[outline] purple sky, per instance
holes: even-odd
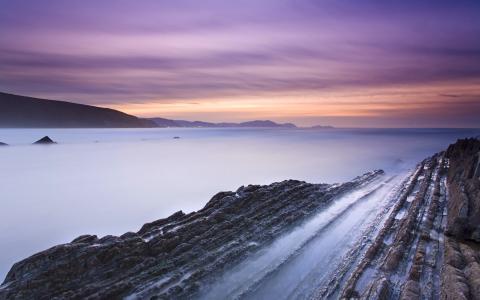
[[[396,127],[480,127],[480,1],[367,1],[321,0],[184,1],[86,0],[79,1],[41,0],[0,0],[0,90],[5,92],[105,106],[142,116],[156,116],[217,121],[237,121],[251,119],[269,119],[294,122],[303,125],[328,123],[337,126]]]

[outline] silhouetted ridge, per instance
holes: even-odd
[[[152,121],[135,117],[116,110],[62,101],[47,100],[15,95],[4,93],[0,93],[0,127],[7,128],[118,128],[129,128],[158,127]]]
[[[158,127],[190,127],[213,128],[246,128],[250,127],[255,128],[297,128],[295,124],[289,123],[278,123],[268,120],[259,120],[236,123],[227,122],[215,123],[199,121],[174,120],[162,118],[150,118],[151,121],[155,122]]]

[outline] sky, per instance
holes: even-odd
[[[480,1],[452,0],[376,0],[357,1],[335,0],[246,0],[239,1],[199,0],[88,0],[76,1],[54,0],[0,0],[0,91],[23,95],[109,107],[139,116],[211,121],[241,121],[259,119],[294,122],[298,125],[330,125],[342,127],[480,127]]]

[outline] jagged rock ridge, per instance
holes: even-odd
[[[382,175],[384,171],[373,171],[341,185],[311,184],[300,181],[289,180],[265,186],[251,185],[239,188],[236,192],[221,192],[214,196],[202,210],[188,214],[178,212],[167,218],[146,224],[137,232],[129,232],[119,237],[107,236],[100,239],[93,235],[80,236],[68,244],[56,246],[17,263],[12,267],[0,289],[0,299],[22,298],[50,299],[55,297],[72,299],[95,298],[105,299],[120,298],[132,295],[140,299],[153,297],[168,298],[190,298],[198,292],[201,286],[213,281],[226,269],[268,244],[275,238],[327,206],[338,196],[373,181]]]
[[[466,139],[449,146],[447,150],[423,161],[417,168],[404,194],[400,197],[389,218],[371,246],[344,284],[340,294],[340,298],[349,299],[480,299],[480,245],[478,238],[479,229],[480,179],[478,168],[478,159],[480,151],[480,139]]]

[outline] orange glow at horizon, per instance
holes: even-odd
[[[159,117],[217,122],[228,121],[243,121],[255,119],[269,119],[296,120],[311,117],[328,117],[369,118],[394,116],[401,116],[410,112],[423,113],[427,115],[432,112],[440,110],[455,104],[455,96],[448,95],[461,95],[462,101],[478,103],[478,99],[474,97],[480,94],[480,85],[476,82],[453,83],[440,83],[436,85],[396,86],[377,88],[366,88],[354,90],[328,91],[313,93],[292,92],[287,94],[269,94],[247,97],[235,96],[212,99],[180,99],[168,100],[162,99],[146,101],[142,103],[126,103],[104,106],[142,117]],[[302,125],[315,125],[311,123]]]

